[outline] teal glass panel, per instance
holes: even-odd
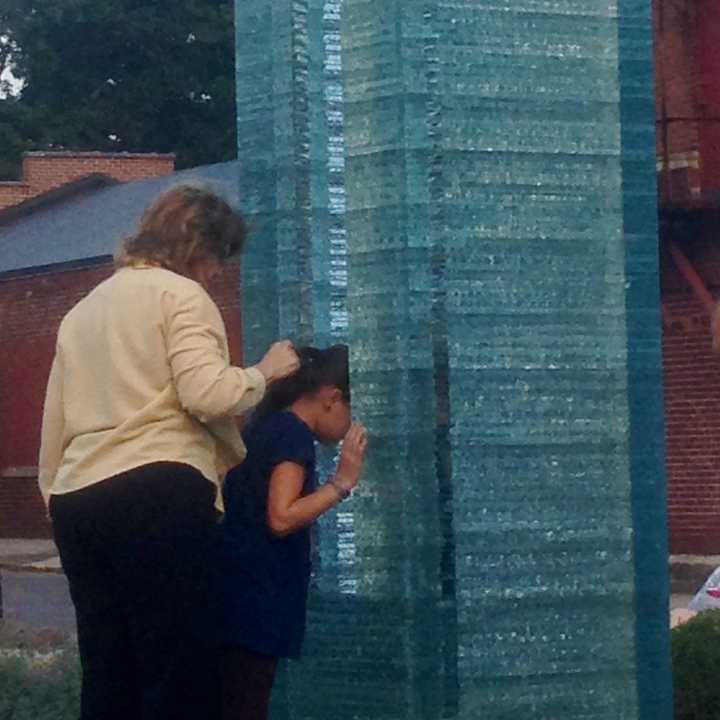
[[[453,41],[439,47],[443,104],[440,126],[447,221],[437,229],[444,234],[453,485],[455,514],[460,716],[526,714],[542,718],[634,718],[638,716],[634,631],[631,493],[628,450],[627,359],[618,58],[618,22],[614,8],[593,2],[535,3],[499,7],[494,3],[464,2],[438,10],[438,19],[448,30],[459,12],[464,17]]]
[[[237,52],[236,56],[238,157],[240,162],[240,189],[243,207],[249,218],[253,232],[243,260],[243,328],[246,362],[256,362],[271,342],[281,337],[291,337],[300,342],[310,342],[313,334],[310,174],[309,54],[307,28],[307,3],[281,1],[271,3],[237,2],[236,7]]]

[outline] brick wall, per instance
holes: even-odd
[[[720,56],[717,51],[720,40],[720,14],[715,0],[653,0],[655,40],[657,148],[660,193],[663,200],[680,203],[717,193],[720,189],[720,66]]]
[[[720,54],[717,50],[720,46],[720,9],[714,0],[696,0],[697,28],[697,90],[700,116],[703,120],[700,125],[699,136],[701,163],[701,178],[703,188],[710,192],[720,190]]]
[[[23,178],[17,182],[0,182],[0,209],[14,205],[72,181],[96,173],[108,175],[122,182],[145,179],[171,174],[174,170],[174,155],[150,153],[50,152],[30,152],[24,154],[23,165]]]
[[[709,316],[665,251],[662,258],[663,349],[670,546],[672,553],[720,554],[720,366],[720,356],[712,351]],[[716,50],[720,37],[720,14],[713,0],[653,0],[655,31],[658,172],[661,201],[687,207],[708,203],[720,186],[720,64]],[[664,228],[663,247],[674,238],[716,298],[720,292],[720,252],[716,245],[719,229],[705,217],[697,214],[682,227]]]
[[[26,276],[0,280],[0,412],[6,432],[0,438],[0,532],[4,535],[32,537],[47,535],[49,530],[45,518],[44,507],[35,483],[41,416],[45,387],[53,355],[57,328],[64,313],[112,270],[106,266],[66,272]],[[17,468],[27,469],[18,476]]]
[[[695,43],[695,4],[690,0],[653,0],[655,45],[657,147],[659,190],[663,199],[679,202],[700,194],[699,153],[699,141],[697,117]]]
[[[707,313],[675,268],[668,254],[663,259],[663,347],[669,528],[671,553],[720,554],[720,354],[712,352],[709,319]],[[688,239],[681,247],[716,297],[720,289],[720,252],[711,237]]]
[[[47,378],[52,360],[57,329],[64,314],[90,290],[113,271],[109,264],[84,268],[0,278],[0,415],[4,432],[0,437],[0,537],[45,537],[49,532],[43,505],[36,483],[42,406]],[[221,309],[226,324],[233,362],[241,362],[241,324],[239,299],[239,263],[230,263],[214,282],[211,293]]]

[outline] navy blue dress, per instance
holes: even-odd
[[[278,657],[299,657],[305,629],[306,602],[310,575],[310,528],[304,528],[283,538],[274,535],[267,525],[267,504],[270,478],[275,467],[286,460],[296,463],[307,469],[302,494],[307,495],[315,489],[315,437],[307,425],[290,411],[274,412],[250,425],[243,434],[248,453],[242,464],[230,471],[224,485],[225,516],[220,531],[213,583],[216,606],[212,624],[216,642],[225,645],[237,645],[261,654]]]

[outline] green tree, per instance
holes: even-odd
[[[0,103],[0,174],[18,161],[21,151],[28,149],[56,149],[146,152],[176,152],[178,168],[231,159],[235,156],[234,57],[233,4],[231,0],[166,0],[162,2],[120,0],[5,0],[0,9],[0,72],[12,63],[14,75],[25,83],[18,97],[7,95]]]

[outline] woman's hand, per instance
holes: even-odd
[[[366,429],[360,424],[354,423],[350,428],[343,441],[342,449],[335,480],[344,490],[351,491],[357,485],[363,466],[364,458],[368,443]]]
[[[295,372],[299,367],[299,359],[297,354],[291,341],[287,340],[283,340],[273,344],[259,363],[255,366],[264,376],[268,383],[281,379]]]

